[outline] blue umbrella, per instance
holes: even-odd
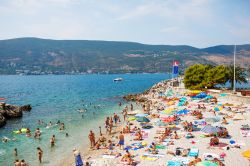
[[[183,110],[181,110],[176,113],[178,115],[184,115],[188,114],[189,111],[185,109]]]
[[[148,118],[144,117],[138,117],[135,119],[139,122],[150,122],[150,120]]]
[[[148,116],[148,114],[136,114],[135,117],[143,117]]]
[[[207,94],[204,92],[202,92],[200,93],[194,97],[198,98],[203,98],[207,97]]]

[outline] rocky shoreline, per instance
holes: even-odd
[[[30,111],[32,109],[31,105],[28,104],[28,105],[19,106],[7,104],[5,103],[0,103],[0,127],[2,127],[6,124],[8,119],[10,119],[22,117],[23,113],[23,111]]]

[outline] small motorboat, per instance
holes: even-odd
[[[123,81],[123,78],[115,78],[113,81],[115,82],[122,81]]]

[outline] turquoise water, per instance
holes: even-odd
[[[114,112],[120,112],[121,108],[117,104],[122,101],[121,96],[130,93],[142,92],[156,83],[162,80],[170,78],[168,74],[126,74],[122,75],[66,75],[56,76],[52,75],[44,76],[0,76],[0,97],[6,98],[7,103],[19,105],[31,104],[33,108],[30,112],[24,113],[22,118],[12,120],[7,122],[7,125],[0,129],[0,138],[5,137],[17,139],[6,143],[0,142],[0,165],[3,166],[13,165],[14,157],[12,156],[14,147],[18,149],[18,158],[27,160],[30,165],[38,165],[36,153],[36,147],[40,146],[44,152],[44,163],[41,165],[55,165],[61,159],[71,155],[73,147],[86,147],[88,144],[87,136],[90,129],[98,129],[98,124],[102,123],[105,116],[109,115]],[[24,127],[29,127],[33,132],[38,125],[37,122],[40,119],[47,123],[51,120],[54,124],[59,120],[65,123],[66,131],[60,132],[57,125],[49,129],[44,126],[39,126],[42,131],[42,137],[40,141],[33,138],[28,138],[24,135],[18,135],[12,134],[12,131]],[[55,149],[50,147],[49,139],[54,133],[57,141]],[[124,82],[115,83],[111,80],[118,77],[124,78]],[[75,111],[84,107],[88,109],[82,118],[82,113]],[[69,137],[64,136],[66,132],[69,133]]]

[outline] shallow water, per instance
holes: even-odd
[[[56,165],[57,162],[71,154],[73,147],[85,147],[88,143],[87,136],[90,129],[98,130],[98,124],[101,124],[105,116],[109,115],[114,112],[120,112],[121,108],[117,104],[122,101],[121,96],[130,93],[141,92],[149,88],[154,84],[162,80],[170,78],[170,75],[164,74],[125,74],[123,75],[66,75],[56,76],[52,75],[46,76],[0,76],[0,97],[6,98],[7,103],[20,105],[27,104],[31,104],[33,108],[30,112],[24,113],[22,118],[12,120],[7,122],[7,125],[0,129],[0,138],[7,137],[11,139],[15,138],[17,140],[6,143],[0,142],[0,165],[8,166],[13,164],[14,158],[12,154],[14,148],[18,148],[18,158],[27,160],[30,165],[38,165],[36,154],[36,147],[40,146],[44,152],[44,163],[41,165]],[[39,126],[42,131],[42,137],[40,141],[33,138],[28,138],[24,135],[16,135],[11,132],[23,127],[29,127],[33,132],[38,125],[37,122],[40,119],[47,123],[51,120],[54,124],[59,120],[65,124],[67,130],[60,132],[57,125],[48,129],[44,126]],[[56,146],[53,148],[50,147],[49,139],[54,133],[56,137]],[[125,81],[115,83],[111,80],[118,77],[122,77]],[[77,109],[87,108],[87,111],[82,118],[82,113],[77,112]],[[65,132],[69,133],[69,137],[65,137]]]

